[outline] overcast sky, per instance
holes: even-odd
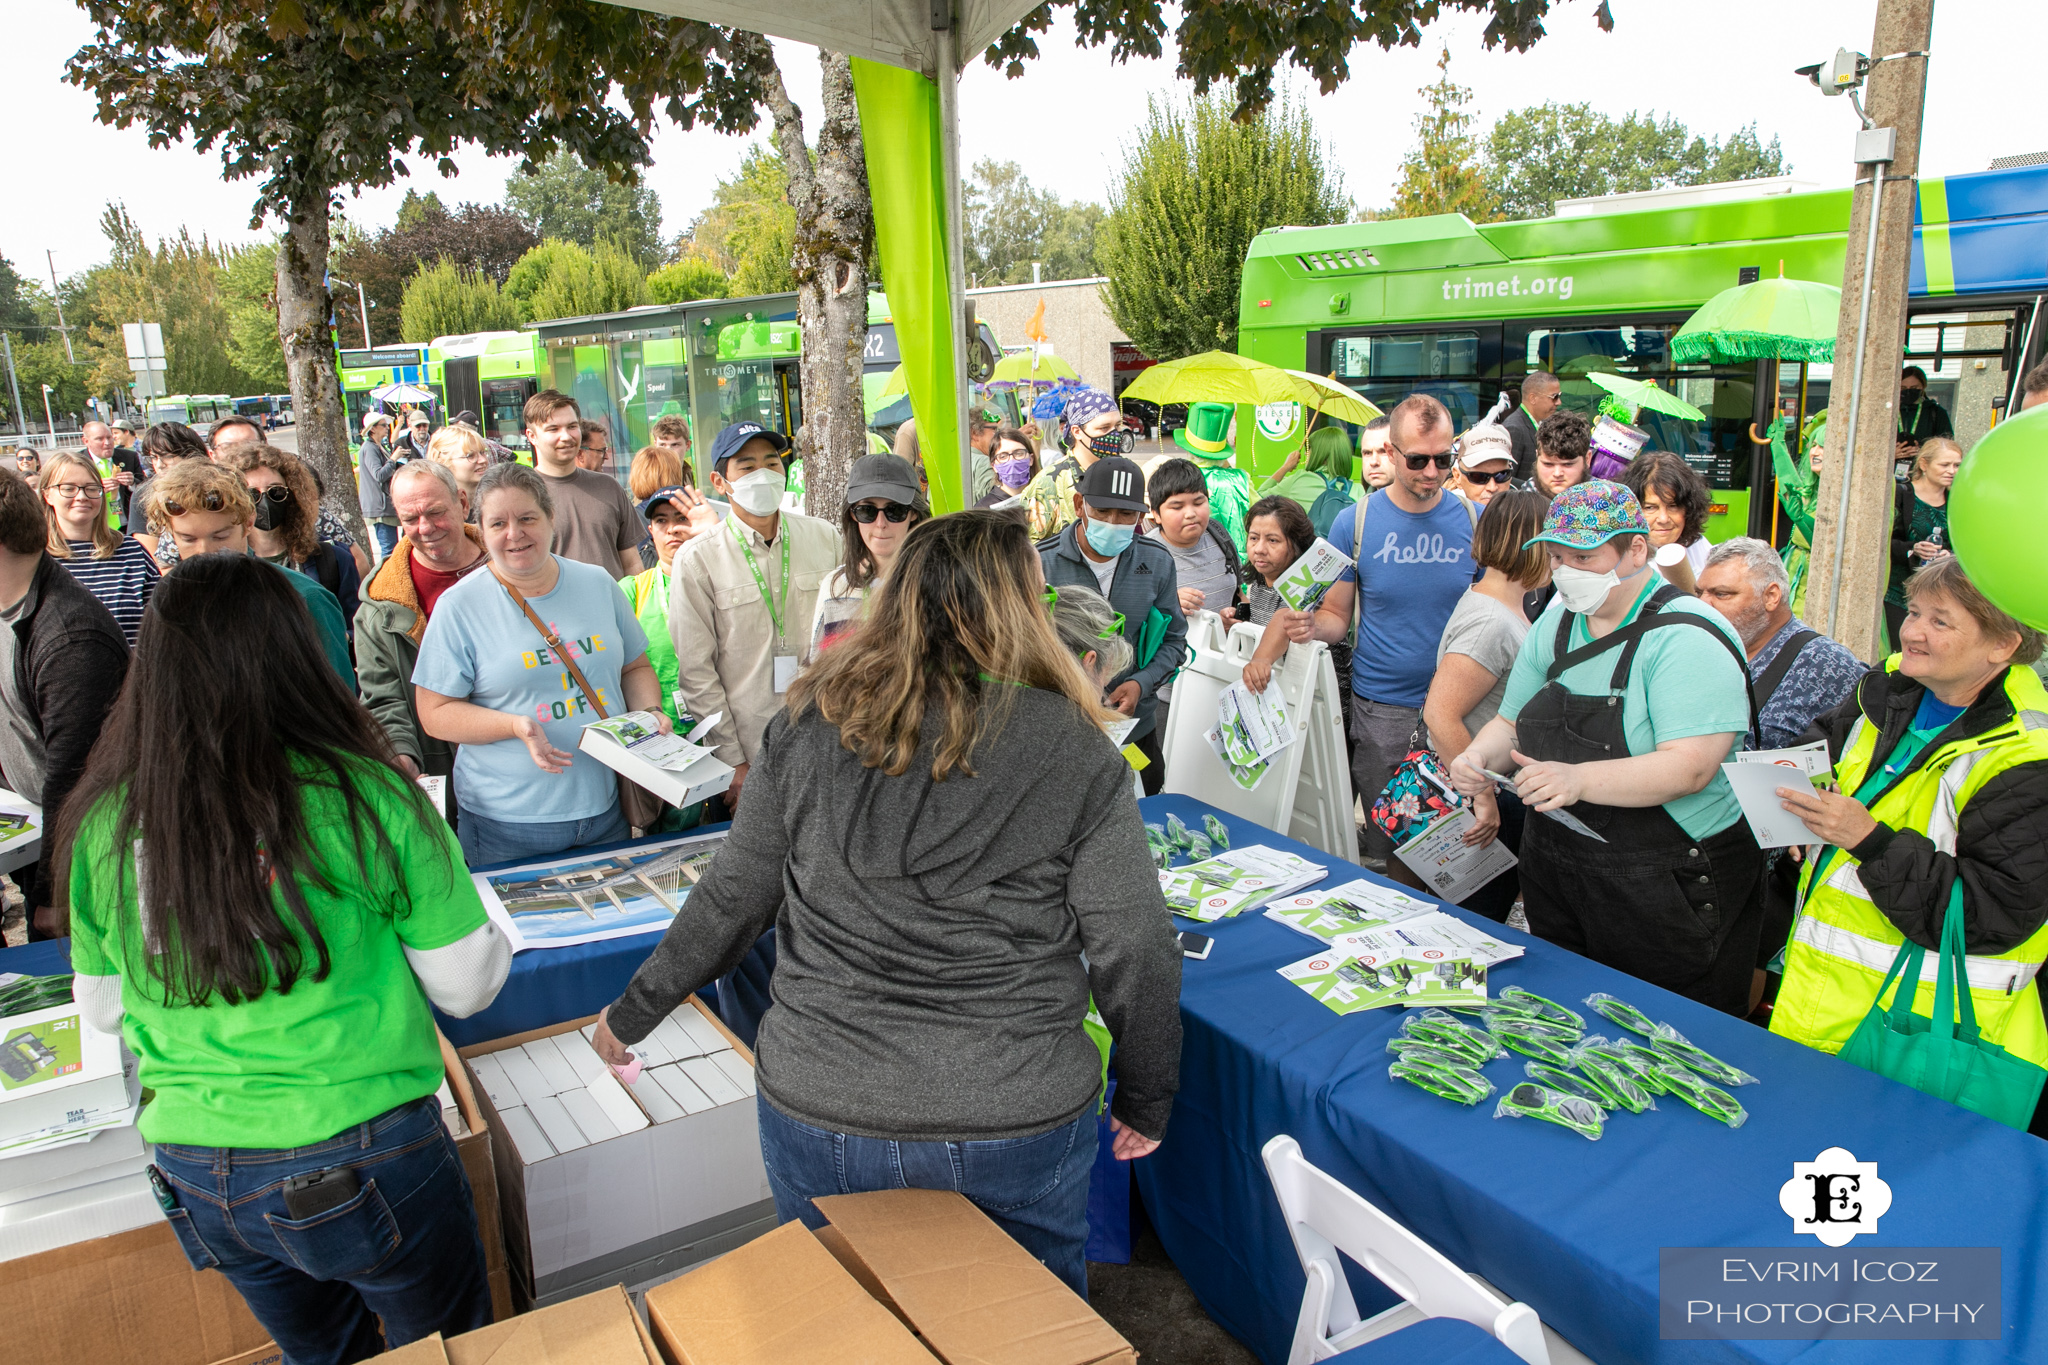
[[[1616,117],[1640,109],[1672,114],[1696,132],[1722,136],[1753,120],[1764,138],[1779,136],[1795,176],[1824,185],[1847,184],[1854,119],[1845,99],[1825,99],[1791,69],[1870,42],[1876,0],[1610,0],[1617,29],[1604,35],[1593,25],[1594,0],[1566,0],[1552,13],[1550,35],[1525,55],[1484,51],[1478,21],[1450,20],[1428,29],[1422,49],[1356,51],[1351,82],[1329,97],[1309,93],[1314,116],[1351,195],[1363,205],[1385,205],[1441,45],[1452,51],[1452,78],[1473,88],[1482,127],[1506,111],[1548,101],[1586,101]],[[253,182],[222,183],[219,160],[182,146],[152,151],[141,129],[116,130],[94,122],[92,96],[62,82],[63,63],[94,31],[68,0],[6,0],[10,79],[7,98],[10,210],[0,218],[0,251],[25,275],[48,279],[45,249],[55,250],[58,274],[71,274],[106,256],[96,221],[106,201],[120,198],[152,239],[184,224],[217,240],[248,241]],[[1073,44],[1070,27],[1040,39],[1044,57],[1015,82],[976,62],[962,81],[963,159],[1016,160],[1033,180],[1069,198],[1101,200],[1150,97],[1180,93],[1170,61],[1121,66]],[[1979,172],[1996,156],[2048,150],[2048,131],[2039,126],[2041,57],[2048,48],[2048,5],[2038,0],[1943,0],[1936,10],[1922,174]],[[666,129],[657,134],[649,182],[661,195],[665,236],[674,237],[708,204],[716,179],[737,169],[748,139]],[[349,201],[348,214],[371,227],[389,224],[407,185],[438,190],[444,201],[499,201],[512,162],[472,153],[456,157],[462,173],[451,182],[428,172]],[[815,49],[778,42],[784,74],[799,103],[815,111],[818,85]]]

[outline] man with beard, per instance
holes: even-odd
[[[1800,622],[1791,612],[1789,584],[1780,556],[1761,540],[1738,536],[1716,546],[1698,577],[1699,597],[1727,618],[1741,639],[1747,655],[1759,713],[1763,748],[1779,748],[1797,744],[1815,718],[1833,711],[1867,670],[1845,647]]]

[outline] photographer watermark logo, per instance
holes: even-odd
[[[1792,1219],[1795,1232],[1812,1235],[1829,1247],[1843,1247],[1856,1236],[1877,1233],[1878,1219],[1889,1210],[1892,1200],[1891,1187],[1877,1175],[1877,1162],[1859,1162],[1851,1152],[1838,1146],[1822,1150],[1812,1162],[1795,1162],[1793,1178],[1780,1187],[1779,1205]]]

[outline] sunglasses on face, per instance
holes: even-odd
[[[189,507],[176,501],[166,498],[163,503],[165,512],[170,516],[175,517],[184,515],[191,511],[219,512],[224,511],[227,505],[227,498],[217,490],[207,490],[201,496],[197,507]]]
[[[1489,482],[1504,485],[1510,483],[1514,476],[1514,472],[1511,468],[1489,473],[1468,470],[1463,472],[1463,476],[1469,483],[1481,484]]]
[[[292,494],[288,486],[280,484],[260,488],[250,487],[249,492],[253,500],[259,503],[267,499],[274,504],[283,505],[291,500]]]
[[[1439,454],[1412,454],[1401,451],[1390,443],[1388,447],[1389,451],[1401,457],[1410,471],[1420,471],[1433,464],[1438,470],[1442,471],[1450,469],[1456,457],[1456,449]]]
[[[856,522],[864,525],[873,523],[878,515],[885,516],[890,523],[901,523],[907,520],[914,510],[911,506],[891,501],[881,508],[869,503],[863,502],[855,505],[849,511]]]

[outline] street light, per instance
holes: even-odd
[[[367,318],[368,306],[363,288],[359,282],[352,285],[358,294],[359,308],[359,318],[363,335],[363,345],[365,349],[373,349]],[[350,287],[351,282],[329,275],[329,285],[338,284]]]

